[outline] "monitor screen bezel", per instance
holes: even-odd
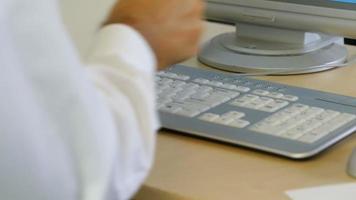
[[[304,5],[314,6],[328,8],[340,9],[347,10],[356,11],[356,1],[355,3],[345,2],[340,2],[343,0],[312,0],[314,1],[306,0],[271,0],[269,1],[273,1],[285,3],[291,3],[295,4]]]
[[[301,2],[302,0],[260,0],[206,0],[207,3],[214,3],[230,5],[235,6],[241,6],[249,8],[264,9],[274,11],[293,12],[293,13],[313,15],[317,16],[326,17],[339,18],[351,20],[356,20],[356,4],[355,6],[355,10],[342,8],[341,4],[346,4],[342,3],[335,2],[335,5],[341,5],[338,7],[331,7],[328,5],[320,5],[313,3],[303,4],[306,2]]]

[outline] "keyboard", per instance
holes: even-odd
[[[220,141],[284,156],[295,159],[301,159],[314,156],[356,131],[356,98],[302,88],[294,87],[255,79],[245,76],[240,76],[223,72],[211,71],[180,65],[176,65],[166,70],[158,72],[156,77],[157,105],[159,111],[162,127],[182,133]]]

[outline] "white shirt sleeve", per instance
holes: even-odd
[[[88,69],[92,79],[104,97],[112,112],[116,125],[118,129],[120,145],[122,150],[118,151],[117,164],[114,174],[111,192],[116,191],[118,195],[122,195],[120,199],[126,199],[136,191],[146,176],[151,166],[154,154],[155,138],[155,133],[159,126],[157,119],[155,107],[154,75],[156,63],[155,58],[149,46],[140,34],[129,26],[116,24],[108,26],[104,28],[99,32],[87,62],[89,67]]]
[[[0,50],[0,122],[0,199],[23,200],[64,200],[122,200],[129,199],[142,183],[151,166],[155,142],[155,132],[158,127],[158,121],[154,107],[154,95],[153,78],[155,62],[154,56],[143,38],[135,30],[123,25],[110,26],[101,30],[85,65],[81,62],[66,32],[58,13],[58,7],[54,0],[35,0],[31,1],[15,0],[5,0],[0,2],[0,40],[2,46]]]

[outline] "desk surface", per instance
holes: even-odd
[[[295,161],[243,148],[213,142],[167,132],[159,132],[155,166],[145,184],[148,187],[171,193],[179,194],[190,199],[218,200],[231,199],[246,199],[285,200],[289,198],[283,193],[287,190],[322,185],[356,181],[345,174],[345,167],[352,148],[356,146],[356,135],[351,136],[339,143],[320,155],[309,160],[301,161]],[[262,79],[297,86],[321,90],[356,97],[356,66],[313,74],[290,76],[277,76],[258,77]],[[221,32],[234,31],[234,27],[225,25],[208,23],[206,33],[203,38],[204,41]],[[193,58],[185,63],[191,66],[205,67]],[[350,48],[350,53],[356,53],[356,48]]]

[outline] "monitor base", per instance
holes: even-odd
[[[347,60],[348,52],[345,46],[337,42],[341,38],[320,34],[319,39],[311,40],[304,44],[302,43],[308,39],[302,38],[299,44],[294,41],[290,45],[283,41],[268,41],[260,38],[256,40],[256,34],[251,37],[241,37],[241,35],[234,33],[226,33],[217,36],[203,46],[198,56],[199,61],[209,66],[220,69],[233,72],[248,73],[285,74],[299,74],[317,72],[327,70],[335,67],[339,64],[343,63]],[[266,27],[264,31],[258,30],[255,32],[266,34]],[[253,41],[249,47],[248,45],[249,41]],[[251,30],[248,24],[247,29]],[[245,31],[250,33],[254,31]],[[296,32],[296,35],[301,34]],[[287,47],[294,47],[289,49]],[[271,47],[268,49],[265,47]]]

